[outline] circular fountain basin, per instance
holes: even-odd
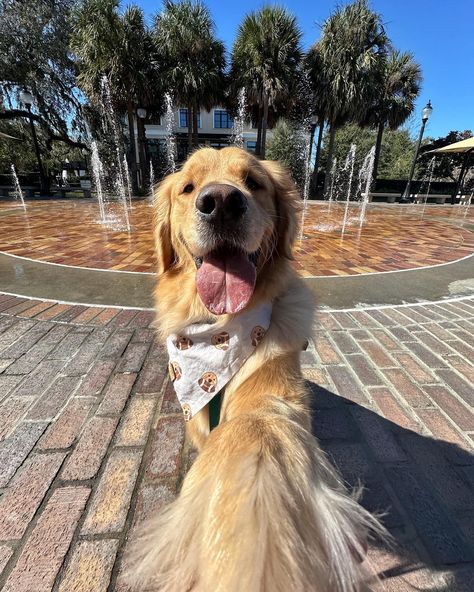
[[[295,244],[295,267],[304,277],[343,276],[422,268],[459,260],[474,252],[474,218],[472,210],[458,206],[406,206],[368,205],[364,223],[360,225],[358,204],[350,204],[347,223],[342,235],[344,206],[339,203],[310,202],[306,210],[303,235]],[[152,229],[152,209],[148,201],[134,202],[130,215],[131,233],[110,225],[100,225],[98,204],[92,200],[47,200],[28,202],[26,212],[17,204],[10,202],[0,202],[0,251],[15,256],[62,265],[127,272],[153,273],[155,269]]]

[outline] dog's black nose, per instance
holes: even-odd
[[[210,184],[203,188],[198,195],[196,199],[195,205],[198,212],[201,217],[209,221],[216,221],[221,220],[225,222],[236,222],[243,216],[247,209],[247,200],[244,194],[237,188],[231,185],[225,184]]]

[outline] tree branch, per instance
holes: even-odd
[[[20,118],[29,118],[40,123],[45,129],[51,141],[59,141],[76,148],[89,148],[86,143],[71,139],[68,135],[55,133],[44,119],[40,116],[34,113],[30,113],[29,111],[20,109],[13,109],[5,111],[0,111],[0,120],[6,120]]]

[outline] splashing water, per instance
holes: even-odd
[[[155,179],[155,175],[152,161],[150,159],[150,169],[149,173],[150,189],[149,198],[150,196],[150,201],[153,201],[154,191]]]
[[[305,218],[307,210],[309,197],[310,180],[311,176],[310,167],[311,137],[311,124],[309,120],[305,120],[300,130],[302,151],[301,155],[304,163],[304,180],[302,192],[303,196],[303,207],[301,220],[300,241],[303,237]]]
[[[349,172],[348,180],[346,200],[346,204],[344,214],[343,222],[341,231],[341,235],[345,235],[344,234],[348,219],[349,205],[353,178],[354,166],[355,161],[356,149],[357,148],[355,144],[351,144],[344,166],[344,171]]]
[[[130,173],[127,160],[125,155],[124,154],[123,161],[123,166],[124,174],[126,182],[127,195],[128,203],[128,207],[131,211],[132,207],[132,199],[131,180]]]
[[[241,88],[238,95],[238,107],[237,116],[234,120],[233,127],[233,131],[231,136],[230,143],[241,148],[245,147],[244,146],[244,129],[246,106],[246,96],[245,89]]]
[[[106,215],[106,222],[109,223],[115,222],[114,227],[120,229],[124,227],[129,233],[131,230],[127,199],[127,191],[125,185],[125,180],[128,175],[128,165],[124,169],[124,162],[123,147],[119,130],[117,117],[113,107],[110,85],[107,76],[104,75],[101,80],[101,90],[102,90],[100,102],[103,117],[102,121],[104,132],[108,134],[112,141],[115,155],[115,172],[111,172],[112,182],[112,189],[116,192],[119,201],[122,206],[123,216],[122,223],[118,220],[114,220]]]
[[[370,197],[370,191],[373,179],[373,173],[375,161],[375,154],[376,148],[374,144],[365,157],[359,173],[359,178],[357,195],[361,195],[361,204],[359,218],[359,226],[362,226],[365,220],[366,214],[366,210]],[[361,192],[362,188],[364,188],[364,192]]]
[[[23,208],[26,212],[26,205],[25,203],[23,191],[22,191],[16,171],[15,167],[12,163],[11,166],[11,173],[13,180],[15,191],[14,195],[16,199],[20,201]]]
[[[421,198],[423,205],[421,215],[423,217],[426,207],[430,192],[436,161],[436,157],[434,155],[430,160],[427,171],[420,185],[419,191],[419,195],[425,196]]]
[[[174,172],[176,169],[176,140],[173,128],[174,126],[174,115],[172,98],[169,93],[165,93],[166,112],[164,118],[165,122],[166,136],[166,147],[168,166],[168,172]]]
[[[99,206],[100,219],[100,223],[105,224],[106,222],[106,215],[105,202],[106,200],[104,192],[104,177],[97,144],[95,140],[91,144],[91,158],[92,170],[95,188]]]

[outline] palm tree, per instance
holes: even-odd
[[[183,0],[176,2],[166,0],[162,14],[155,15],[154,40],[157,51],[161,54],[164,62],[166,83],[174,99],[187,107],[188,113],[188,147],[197,146],[198,122],[198,113],[201,106],[209,109],[222,99],[224,87],[225,51],[224,44],[215,37],[215,27],[209,11],[199,0]]]
[[[281,7],[265,6],[258,11],[252,12],[245,17],[239,28],[232,52],[232,62],[231,75],[235,85],[246,89],[248,99],[258,105],[258,122],[257,153],[265,158],[265,150],[269,108],[277,101],[290,97],[294,82],[298,79],[299,69],[302,54],[300,45],[301,33],[294,16]]]
[[[373,179],[376,179],[384,128],[396,129],[404,123],[414,110],[415,101],[419,94],[422,77],[420,65],[415,62],[412,53],[393,50],[389,55],[384,65],[383,78],[381,90],[375,101],[370,107],[362,123],[366,125],[377,127],[377,135],[373,174]]]
[[[134,123],[136,106],[142,102],[141,97],[152,89],[159,89],[159,86],[151,86],[157,77],[150,74],[154,64],[150,54],[152,46],[149,40],[149,34],[145,24],[143,11],[136,6],[128,6],[123,14],[119,14],[119,0],[84,0],[75,12],[72,42],[72,48],[79,61],[78,85],[93,102],[99,102],[101,94],[101,83],[103,76],[108,77],[112,98],[119,109],[127,114],[129,137],[129,156],[132,172],[132,178],[135,190],[137,185],[136,166],[137,161]]]
[[[324,72],[324,81],[321,91],[322,97],[321,101],[325,111],[325,118],[329,125],[329,144],[327,154],[325,189],[327,191],[332,163],[335,133],[338,126],[348,121],[361,121],[365,115],[368,106],[379,93],[388,41],[379,15],[368,8],[367,0],[357,0],[351,4],[338,9],[327,19],[322,28],[322,36],[318,43],[318,51],[320,55],[320,66]]]

